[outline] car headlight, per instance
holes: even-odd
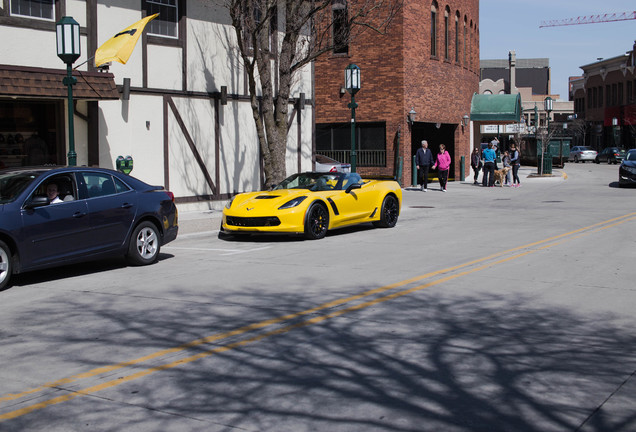
[[[225,206],[226,209],[230,209],[233,202],[235,198],[236,197],[231,197],[233,198],[229,199]]]
[[[297,206],[303,202],[307,197],[308,196],[301,196],[293,199],[287,202],[278,208],[280,210],[292,208]]]

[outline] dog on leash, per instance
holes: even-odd
[[[512,168],[508,167],[503,167],[502,169],[494,171],[494,177],[495,181],[494,182],[496,185],[497,181],[502,188],[507,174],[510,170]]]

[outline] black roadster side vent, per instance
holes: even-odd
[[[339,215],[339,212],[336,204],[331,198],[327,198],[327,199],[333,210],[335,215]]]
[[[274,199],[279,197],[280,196],[270,195],[263,195],[255,197],[255,199]]]

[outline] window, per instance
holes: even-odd
[[[604,87],[600,86],[598,88],[598,97],[599,107],[602,107],[603,105],[603,88]]]
[[[364,123],[356,122],[356,136],[357,166],[386,166],[386,123]],[[351,123],[335,123],[333,124],[316,124],[316,152],[329,157],[343,163],[349,163],[351,154]]]
[[[81,174],[85,182],[89,198],[111,195],[118,193],[122,191],[121,186],[117,191],[112,176],[104,173],[85,172]],[[125,185],[123,190],[126,190]]]
[[[467,19],[465,16],[464,21],[464,32],[463,51],[464,55],[463,62],[465,66],[467,63]]]
[[[436,57],[437,55],[437,3],[433,2],[431,6],[431,45],[431,56]]]
[[[449,48],[450,42],[449,13],[450,11],[447,6],[445,10],[444,17],[444,58],[445,60],[449,60],[450,56],[450,46]]]
[[[54,0],[11,0],[11,15],[19,15],[49,20],[53,20],[55,15],[54,12]]]
[[[455,17],[455,62],[459,64],[459,13],[457,13]]]
[[[594,87],[592,93],[592,106],[593,108],[597,108],[598,106],[598,100],[597,98],[598,94],[597,89],[598,88]]]
[[[627,103],[631,104],[634,100],[633,95],[633,85],[632,81],[627,81],[626,86]]]
[[[146,0],[146,12],[148,16],[159,12],[159,16],[148,23],[148,34],[174,38],[178,38],[178,20],[179,22],[178,0]]]
[[[336,54],[347,54],[348,52],[349,31],[348,20],[348,13],[345,0],[334,0],[332,3],[333,36],[333,52]]]
[[[623,105],[624,95],[624,87],[622,82],[618,83],[618,96],[617,105]]]
[[[605,98],[605,106],[607,107],[611,106],[611,89],[610,85],[606,85],[605,90],[606,95]]]

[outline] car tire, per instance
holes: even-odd
[[[160,242],[161,240],[159,231],[153,223],[147,221],[139,224],[134,230],[131,236],[127,257],[129,262],[134,265],[148,265],[157,261],[160,250]]]
[[[10,248],[2,241],[0,241],[0,291],[1,291],[7,288],[12,275],[13,268],[12,263],[12,254]]]
[[[373,223],[375,227],[386,228],[391,228],[395,226],[397,222],[399,215],[399,208],[398,201],[396,197],[392,195],[387,195],[384,199],[382,204],[380,220]]]
[[[600,164],[600,161],[598,157],[596,157],[595,162],[596,164]]]
[[[579,161],[578,157],[575,156],[574,158],[574,162],[577,163],[579,163]]]
[[[327,208],[322,204],[314,201],[309,208],[305,218],[304,231],[306,239],[315,240],[325,238],[328,228],[329,220],[329,214]]]

